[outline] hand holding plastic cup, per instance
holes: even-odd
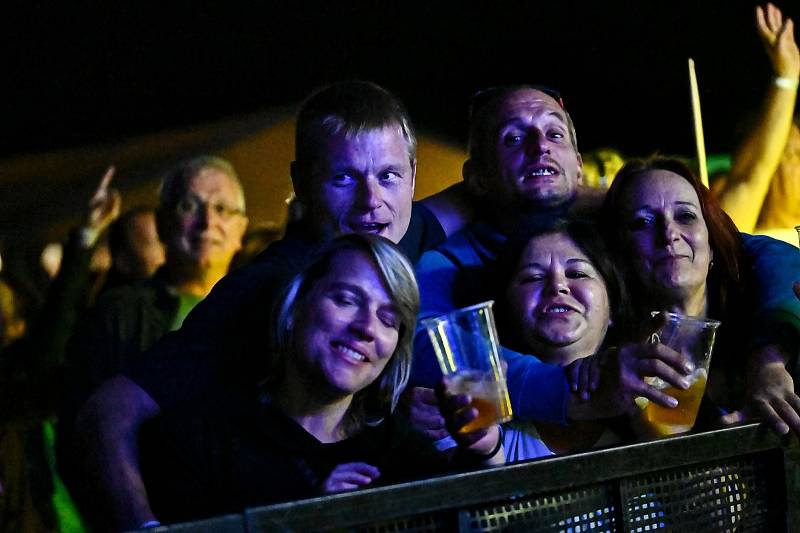
[[[652,315],[662,314],[666,321],[663,327],[651,337],[652,342],[659,342],[682,354],[690,360],[695,369],[686,378],[690,384],[689,388],[684,390],[673,387],[659,378],[652,378],[651,385],[678,400],[678,405],[674,408],[663,407],[651,402],[646,403],[643,412],[643,418],[653,432],[659,435],[675,434],[690,430],[694,425],[701,400],[705,390],[716,332],[721,322],[701,317],[694,317],[668,312],[657,312]]]
[[[510,420],[512,413],[504,372],[501,363],[498,338],[492,312],[493,301],[489,301],[436,317],[422,320],[422,324],[426,327],[444,377],[446,392],[450,394],[468,394],[472,399],[472,406],[478,410],[478,416],[458,431],[464,434]]]

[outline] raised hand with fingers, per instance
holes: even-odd
[[[593,393],[597,390],[600,384],[601,368],[601,362],[608,356],[612,349],[589,356],[577,359],[565,367],[565,374],[571,391],[583,401],[588,401]],[[665,323],[663,315],[659,314],[650,317],[642,326],[642,344],[648,344],[653,333],[661,329]],[[635,361],[635,358],[628,358],[624,360],[629,364]],[[625,349],[629,350],[636,345],[632,344]]]
[[[370,484],[375,480],[380,477],[380,471],[375,467],[366,463],[359,462],[340,464],[336,466],[322,484],[320,489],[323,494],[329,494],[346,491],[354,490]]]
[[[793,21],[788,17],[784,18],[782,12],[771,3],[767,3],[765,7],[756,6],[756,24],[759,35],[764,45],[765,50],[771,62],[776,76],[790,80],[797,80],[800,75],[800,52],[794,38]]]
[[[85,246],[90,247],[94,245],[99,237],[119,216],[121,208],[121,197],[118,191],[109,187],[115,172],[115,166],[110,166],[102,177],[99,185],[89,200],[85,225],[82,231],[82,239]]]
[[[677,400],[651,385],[644,378],[649,377],[658,377],[677,389],[686,390],[689,386],[686,376],[693,370],[687,358],[681,354],[662,344],[654,344],[647,342],[627,344],[592,356],[596,361],[589,363],[591,370],[587,372],[587,377],[581,379],[596,388],[587,401],[580,399],[574,394],[569,409],[571,419],[579,420],[590,420],[634,413],[638,410],[634,400],[638,397],[643,397],[664,407],[671,408],[677,406]]]

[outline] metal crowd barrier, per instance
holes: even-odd
[[[248,533],[281,531],[434,532],[476,532],[521,531],[578,533],[672,531],[699,533],[709,531],[800,531],[800,448],[796,437],[779,437],[756,423],[742,426],[557,457],[342,494],[250,509],[241,514],[159,528],[154,531]]]

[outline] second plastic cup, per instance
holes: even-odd
[[[498,338],[492,312],[493,301],[489,301],[436,317],[422,320],[422,324],[426,327],[444,377],[447,390],[449,394],[469,394],[472,398],[472,406],[478,410],[478,417],[459,431],[465,433],[510,420],[512,413],[504,372],[501,363]]]
[[[661,343],[686,356],[695,368],[687,378],[691,386],[685,390],[675,388],[658,378],[652,379],[652,385],[678,400],[678,405],[674,408],[668,408],[649,402],[644,409],[644,417],[647,423],[657,435],[667,435],[689,431],[695,423],[700,403],[705,390],[716,332],[721,322],[705,318],[689,316],[668,312],[654,314],[663,314],[666,319],[665,325],[653,335],[653,341]]]

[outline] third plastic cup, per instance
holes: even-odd
[[[493,301],[489,301],[432,318],[421,320],[428,332],[444,377],[447,392],[451,394],[469,394],[472,398],[472,406],[478,410],[478,417],[459,430],[464,433],[510,420],[512,413],[505,377],[500,358],[498,338],[492,312]]]
[[[656,435],[668,435],[688,431],[693,427],[705,389],[716,332],[720,322],[715,320],[699,317],[688,316],[669,312],[659,312],[652,315],[664,315],[666,321],[663,327],[652,336],[653,342],[659,342],[686,356],[695,368],[687,378],[690,384],[689,388],[685,390],[673,387],[659,378],[652,379],[652,385],[678,400],[678,405],[674,408],[662,407],[651,401],[646,404],[643,413],[645,422]]]

